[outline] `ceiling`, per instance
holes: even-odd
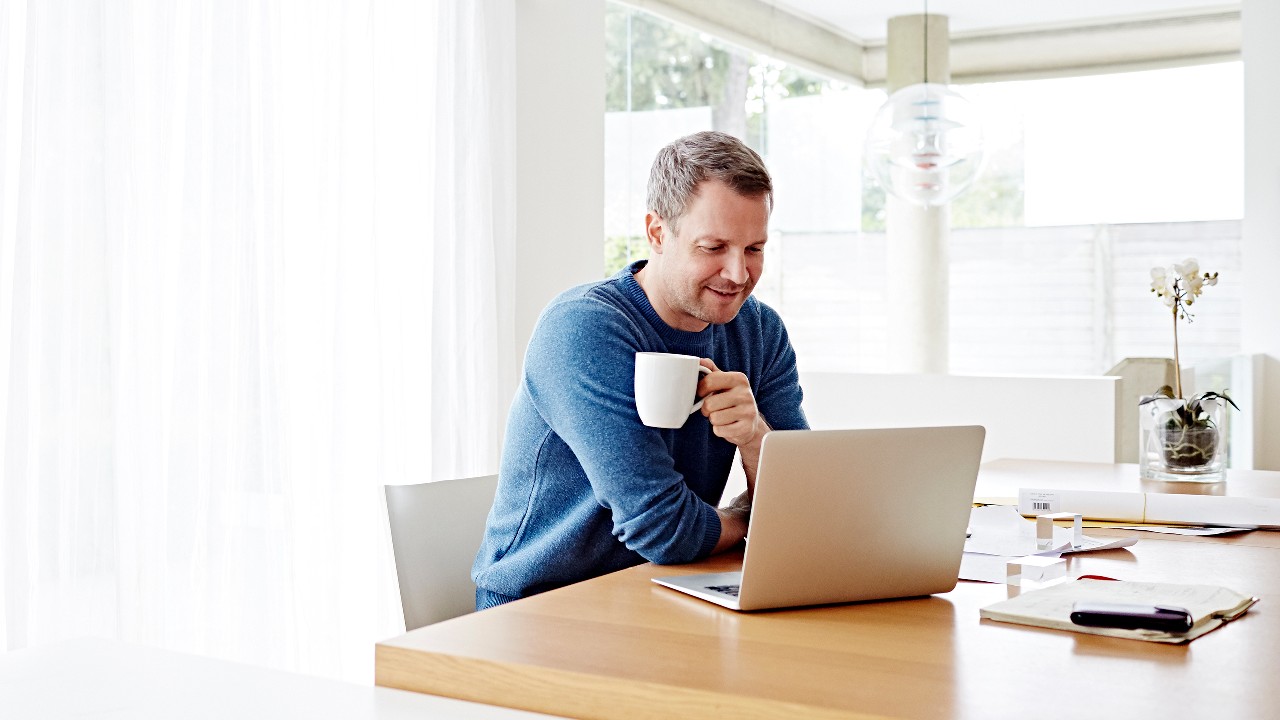
[[[1221,0],[764,0],[770,4],[863,44],[872,44],[884,41],[888,17],[923,13],[926,4],[930,14],[948,15],[951,35],[1082,25],[1096,25],[1112,21],[1155,18],[1216,11],[1239,10],[1240,3]]]
[[[927,2],[930,15],[946,15],[949,26],[945,70],[950,82],[959,84],[1117,72],[1238,60],[1241,40],[1241,3],[1222,0],[619,0],[714,35],[721,40],[835,79],[870,88],[891,85],[885,31],[890,17],[923,14]],[[910,77],[925,71],[922,64],[905,55],[892,67]]]

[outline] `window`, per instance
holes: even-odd
[[[1181,337],[1184,362],[1190,364],[1235,353],[1239,345],[1239,252],[1243,189],[1242,70],[1238,62],[1184,68],[966,86],[961,90],[986,111],[987,164],[977,184],[951,206],[951,371],[960,373],[1099,374],[1127,356],[1169,356],[1172,348],[1163,306],[1147,293],[1149,268],[1196,256],[1203,267],[1223,273],[1224,281],[1204,300],[1215,307]],[[783,314],[804,370],[893,372],[887,341],[884,214],[885,194],[862,170],[862,138],[886,93],[820,77],[633,8],[611,2],[606,9],[607,61],[605,273],[648,255],[642,235],[647,174],[656,150],[677,136],[713,128],[737,135],[762,154],[774,176],[776,200],[766,271],[756,295]]]

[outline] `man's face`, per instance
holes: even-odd
[[[651,216],[649,220],[650,243],[653,253],[649,266],[658,271],[651,299],[663,320],[681,330],[700,331],[710,324],[723,324],[732,320],[753,290],[763,270],[764,249],[768,233],[769,204],[766,195],[742,196],[721,181],[705,181],[699,184],[675,230],[663,219]]]

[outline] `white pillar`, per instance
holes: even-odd
[[[949,210],[947,206],[928,208],[898,200],[891,195],[886,200],[886,224],[890,371],[906,373],[946,373],[948,369],[949,341],[949,266],[947,248],[949,233]],[[924,82],[949,83],[949,25],[947,16],[930,14],[894,17],[889,20],[887,43],[887,90],[890,94],[903,87]]]
[[[603,277],[605,68],[604,63],[604,0],[517,0],[516,5],[516,260],[515,267],[514,370],[518,372],[536,320],[548,301],[566,288]]]
[[[1254,361],[1255,383],[1251,397],[1244,399],[1254,407],[1242,409],[1253,416],[1253,468],[1280,470],[1280,302],[1277,298],[1275,276],[1280,267],[1280,133],[1280,45],[1274,40],[1280,32],[1280,4],[1272,0],[1244,0],[1242,7],[1242,55],[1244,67],[1244,90],[1245,194],[1242,253],[1243,276],[1242,321],[1242,351],[1262,356]]]

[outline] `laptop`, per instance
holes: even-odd
[[[952,590],[957,582],[985,433],[983,426],[770,432],[762,442],[751,521],[741,572],[656,577],[653,582],[734,610],[745,611],[923,596]]]

